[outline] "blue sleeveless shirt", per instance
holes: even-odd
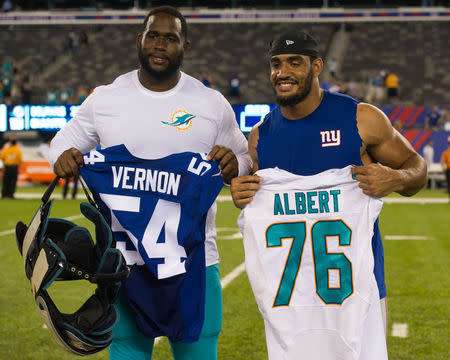
[[[343,168],[349,165],[362,165],[360,153],[362,141],[357,128],[356,115],[358,101],[346,95],[330,92],[325,90],[321,103],[312,113],[303,118],[292,120],[286,119],[278,106],[267,115],[259,126],[259,138],[257,147],[258,167],[260,169],[277,167],[298,175],[310,176],[332,168]],[[381,299],[386,296],[386,290],[384,276],[384,259],[382,243],[377,220],[375,224],[372,242],[375,264],[374,271]]]

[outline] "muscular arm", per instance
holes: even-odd
[[[364,166],[354,167],[352,171],[358,181],[365,194],[378,197],[383,197],[395,191],[404,196],[411,196],[418,192],[426,183],[427,179],[426,163],[423,159],[400,133],[392,127],[390,121],[382,111],[371,105],[362,103],[358,105],[357,114],[358,129],[363,142],[361,153]]]
[[[230,189],[233,200],[235,206],[242,209],[246,205],[251,202],[256,192],[260,187],[260,181],[262,180],[260,177],[252,175],[243,176],[237,177],[232,180]],[[258,125],[255,125],[251,131],[248,140],[248,150],[253,163],[252,174],[258,170],[258,164],[257,151],[256,149],[259,137]]]

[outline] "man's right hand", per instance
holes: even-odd
[[[72,176],[78,175],[79,171],[78,167],[83,167],[84,163],[82,155],[80,151],[74,148],[69,149],[64,151],[58,158],[54,165],[54,170],[55,174],[63,178],[70,177],[74,177]]]
[[[261,177],[254,175],[247,175],[245,176],[236,177],[232,179],[230,189],[233,201],[236,207],[243,209],[247,204],[251,202],[257,190],[259,190],[262,179]]]

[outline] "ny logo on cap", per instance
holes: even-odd
[[[294,41],[290,40],[286,40],[286,44],[289,45],[294,44]]]

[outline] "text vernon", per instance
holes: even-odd
[[[167,194],[177,196],[180,183],[181,175],[170,172],[149,169],[128,167],[118,166],[120,167],[112,166],[113,182],[113,187],[134,190],[149,191]]]

